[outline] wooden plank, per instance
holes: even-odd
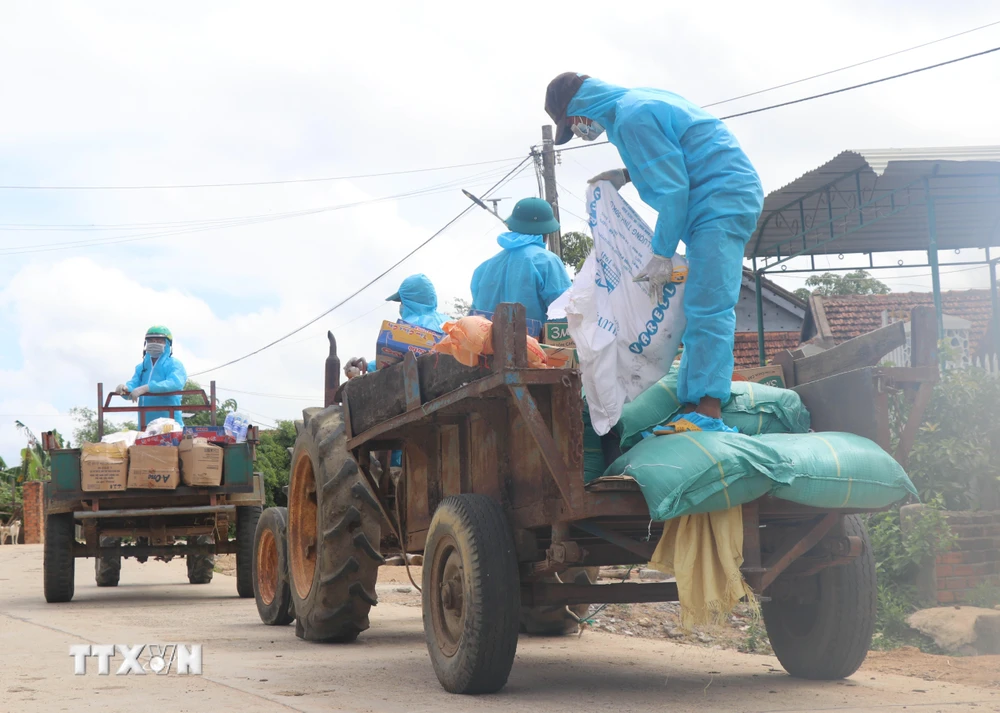
[[[551,434],[540,413],[536,402],[526,386],[510,386],[510,391],[516,405],[536,442],[548,469],[559,490],[561,496],[568,506],[573,507],[568,469]]]
[[[405,405],[408,412],[419,408],[422,403],[418,370],[415,356],[412,352],[408,352],[405,356],[402,364]]]
[[[872,366],[831,376],[794,387],[794,391],[799,394],[811,417],[811,425],[814,431],[839,431],[852,433],[877,441],[879,428],[878,419],[874,408],[878,397],[875,381],[877,370]]]
[[[898,322],[850,340],[821,353],[795,361],[795,384],[802,385],[848,371],[867,366],[875,366],[892,350],[905,344],[905,332],[903,323]]]
[[[494,362],[493,367],[497,370],[528,367],[526,338],[527,334],[525,306],[517,303],[502,303],[495,308],[492,339],[493,343]]]

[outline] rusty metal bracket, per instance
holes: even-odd
[[[761,576],[760,587],[760,592],[764,591],[796,560],[818,544],[823,537],[839,522],[841,514],[837,512],[829,512],[817,522],[810,523],[799,529],[794,536],[787,538],[786,544],[772,554],[765,563],[764,567],[767,571]]]
[[[655,551],[656,543],[641,542],[624,535],[612,531],[590,520],[582,520],[572,523],[572,526],[582,530],[587,533],[611,543],[641,557],[648,561]]]
[[[568,605],[602,603],[632,603],[674,601],[678,600],[677,584],[673,582],[640,584],[636,583],[623,583],[590,585],[582,584],[563,584],[543,582],[535,582],[528,586],[522,587],[522,603],[527,606]]]

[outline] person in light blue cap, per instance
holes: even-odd
[[[472,309],[492,313],[500,303],[519,303],[525,306],[527,319],[542,322],[546,320],[548,307],[572,285],[564,264],[558,256],[546,249],[544,235],[560,230],[559,223],[554,217],[550,204],[541,198],[524,198],[516,204],[511,215],[505,222],[509,230],[498,236],[497,241],[503,250],[477,267],[471,280]]]
[[[438,303],[436,291],[430,279],[425,274],[415,274],[404,279],[400,286],[398,291],[388,297],[386,301],[400,302],[400,316],[401,320],[412,325],[440,332],[444,322],[449,320],[448,316],[437,311]]]
[[[735,309],[741,287],[743,253],[763,207],[763,189],[757,172],[731,132],[722,121],[677,94],[658,89],[627,89],[570,71],[554,78],[547,87],[545,109],[557,126],[555,144],[564,144],[575,136],[591,142],[604,133],[619,152],[625,167],[601,173],[589,182],[608,180],[619,190],[631,180],[643,201],[659,212],[652,242],[653,256],[635,280],[649,280],[656,291],[671,280],[673,257],[680,241],[685,243],[689,271],[684,294],[684,308],[687,321],[677,394],[689,411],[680,415],[676,430],[731,430],[721,422],[721,403],[729,398],[734,362]]]

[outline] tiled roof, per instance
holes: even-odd
[[[757,332],[737,332],[735,336],[734,355],[736,368],[747,368],[759,366],[758,336]],[[765,332],[765,351],[768,361],[781,350],[794,349],[799,346],[799,332],[791,331]]]
[[[837,344],[883,326],[882,311],[889,311],[894,320],[905,319],[912,307],[926,305],[933,306],[933,294],[928,292],[912,292],[883,295],[862,295],[819,297],[823,309],[830,334]],[[942,305],[944,314],[965,319],[972,323],[970,338],[970,346],[975,354],[986,335],[992,315],[992,304],[989,290],[970,290],[966,291],[948,291],[942,293]]]

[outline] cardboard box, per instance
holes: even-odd
[[[178,449],[182,481],[185,485],[199,487],[217,487],[222,484],[223,461],[223,450],[221,446],[213,444],[204,438],[185,438],[181,443]]]
[[[375,361],[378,370],[402,361],[407,352],[411,352],[418,356],[428,353],[436,343],[442,339],[444,334],[406,324],[384,321],[377,340]]]
[[[166,433],[136,439],[135,445],[154,446],[167,446],[171,445],[175,446],[179,444],[182,438],[182,432],[178,431]]]
[[[782,388],[786,387],[784,380],[783,370],[781,366],[772,365],[772,366],[738,369],[734,371],[734,377],[741,376],[744,380]]]
[[[575,348],[542,344],[540,346],[545,354],[548,366],[555,368],[569,368],[574,369],[579,368],[578,357]]]
[[[567,320],[554,320],[546,322],[542,341],[544,344],[556,346],[575,348],[575,343],[569,333]]]
[[[218,443],[233,444],[237,441],[234,437],[226,434],[224,426],[185,426],[183,429],[183,438],[203,438],[212,443]]]
[[[543,326],[542,322],[528,318],[526,318],[526,327],[528,335],[534,337],[537,341],[541,337]],[[468,316],[481,316],[493,321],[494,316],[494,312],[490,312],[479,310],[470,310]]]
[[[129,448],[128,488],[153,489],[175,489],[179,483],[180,479],[178,452],[178,446],[150,446],[136,445]]]
[[[111,443],[83,444],[81,450],[81,490],[86,492],[121,491],[126,489],[128,470],[128,450],[125,442]]]

